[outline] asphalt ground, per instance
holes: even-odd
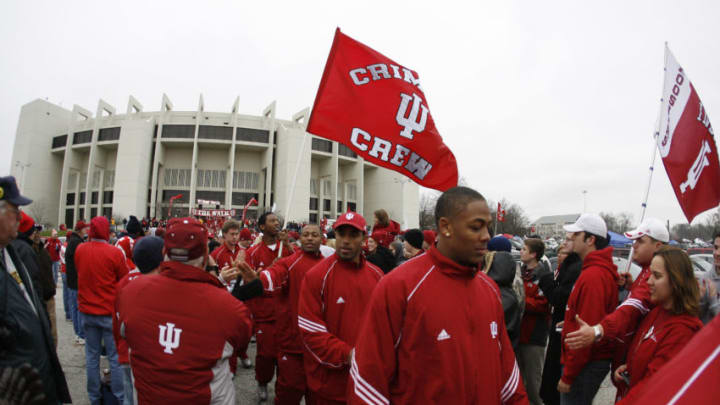
[[[56,315],[58,334],[58,345],[57,352],[65,374],[74,404],[89,405],[86,387],[86,374],[84,346],[75,344],[72,323],[65,320],[62,296],[62,286],[58,290],[55,298],[56,306]],[[254,369],[244,369],[239,365],[234,381],[236,390],[236,404],[259,404],[257,394],[257,384],[254,378]],[[603,383],[593,403],[595,405],[609,405],[614,403],[615,390],[608,377]],[[268,386],[269,399],[261,404],[272,404],[274,395],[274,379]],[[247,354],[254,361],[256,351],[256,343],[250,343]],[[106,359],[101,359],[101,370],[109,367]]]

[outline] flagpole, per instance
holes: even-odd
[[[661,96],[655,127],[655,131],[653,136],[652,149],[648,178],[641,210],[639,224],[641,224],[645,217],[651,184],[654,171],[654,167],[658,148],[657,143],[660,129],[662,112],[663,99]],[[625,273],[629,273],[632,262],[632,256],[635,248],[631,246],[628,256]],[[667,42],[665,42],[664,64],[663,71],[664,73],[667,66],[667,58],[668,52]],[[663,96],[665,93],[664,83],[665,81],[665,73],[663,75]]]
[[[290,193],[285,213],[283,228],[281,229],[285,230],[287,226],[290,209],[294,194],[297,178],[300,167],[301,158],[305,148],[306,140],[308,136],[304,130],[301,146],[298,153],[296,165],[295,170],[293,174],[293,179],[291,185]],[[278,249],[278,258],[281,257],[282,253],[283,246],[281,242]]]

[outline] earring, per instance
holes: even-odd
[[[446,238],[447,237],[450,237],[450,233],[445,233]]]

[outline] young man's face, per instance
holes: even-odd
[[[318,252],[322,241],[322,235],[319,226],[315,225],[306,225],[302,230],[299,241],[300,241],[300,245],[303,251],[309,253],[314,253]]]
[[[594,237],[586,238],[585,232],[576,232],[572,234],[571,240],[573,248],[573,252],[578,254],[579,256],[583,258],[593,249],[594,245]]]
[[[654,254],[662,244],[662,243],[655,240],[649,236],[645,235],[640,238],[635,240],[633,243],[633,253],[632,260],[642,267],[649,266]]]
[[[232,228],[223,234],[225,242],[225,244],[229,247],[233,247],[237,244],[239,239],[240,231],[238,228]]]
[[[272,214],[266,216],[265,224],[260,226],[260,228],[264,234],[271,236],[276,236],[280,229],[280,222],[277,216]]]
[[[351,226],[345,225],[339,227],[335,230],[336,240],[336,252],[340,259],[347,261],[353,261],[357,259],[361,253],[364,239],[364,233]]]
[[[438,229],[440,233],[449,234],[450,236],[445,236],[444,240],[448,245],[453,260],[463,265],[474,267],[480,264],[484,256],[487,252],[487,244],[490,239],[489,227],[492,220],[489,209],[486,201],[480,200],[474,200],[466,205],[464,209],[451,218],[446,218],[442,223],[442,229]]]
[[[528,244],[524,244],[521,250],[520,254],[521,254],[520,258],[522,263],[524,264],[528,264],[532,262],[535,258],[536,254],[531,252],[527,245]]]

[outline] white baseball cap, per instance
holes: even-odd
[[[665,243],[669,242],[670,236],[663,222],[655,218],[649,218],[644,221],[634,230],[625,233],[626,237],[632,240],[636,240],[646,235],[654,239]]]
[[[580,216],[574,224],[566,225],[563,226],[564,230],[568,232],[586,232],[605,238],[607,235],[607,227],[604,220],[598,214],[585,213]]]

